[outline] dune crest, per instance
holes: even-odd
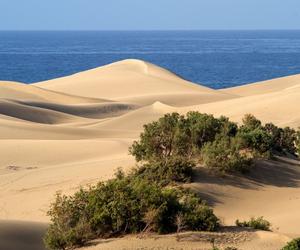
[[[300,74],[296,74],[298,75],[295,75],[268,80],[260,82],[235,87],[224,89],[221,91],[223,92],[240,96],[250,96],[262,94],[268,94],[273,92],[282,91],[289,88],[293,88],[295,86],[299,85],[300,81]]]
[[[233,95],[216,91],[212,89],[186,81],[167,70],[149,63],[139,60],[125,60],[69,76],[35,84],[34,85],[45,89],[85,96],[86,97],[111,99],[121,101],[132,102],[143,105],[149,105],[156,101],[169,102],[174,105],[198,104],[209,101],[212,97],[214,101],[228,99],[233,97]],[[176,102],[172,102],[172,97],[177,98]]]

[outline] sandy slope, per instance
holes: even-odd
[[[56,191],[71,193],[81,186],[110,178],[117,167],[121,166],[127,169],[134,165],[134,160],[128,154],[128,147],[138,136],[144,124],[158,118],[166,113],[176,111],[182,113],[192,110],[228,116],[239,122],[245,113],[252,113],[264,121],[270,121],[283,126],[287,125],[295,127],[300,126],[300,79],[299,75],[223,90],[214,90],[188,82],[168,71],[151,64],[137,60],[127,60],[66,77],[32,85],[8,82],[0,82],[0,219],[36,221],[47,221],[46,212]],[[285,162],[275,161],[267,163],[260,163],[260,175],[232,179],[228,177],[222,179],[210,176],[206,173],[201,173],[192,187],[209,201],[226,225],[232,225],[236,218],[246,219],[252,216],[263,215],[272,222],[275,231],[280,234],[256,235],[247,243],[241,243],[244,249],[250,249],[255,244],[263,249],[275,249],[274,244],[278,246],[286,241],[282,234],[291,236],[300,235],[299,225],[300,193],[300,175],[298,162]],[[135,241],[124,239],[103,244],[104,249],[115,249],[116,244],[123,245],[129,249]],[[158,245],[177,244],[173,237],[156,241]],[[145,247],[154,244],[150,239],[143,242]],[[199,242],[190,246],[199,246]]]
[[[290,76],[274,79],[256,83],[230,88],[224,89],[222,90],[223,92],[235,95],[244,96],[250,96],[260,94],[266,94],[279,91],[286,89],[292,88],[296,86],[299,86],[300,82],[300,75],[294,75]]]
[[[224,230],[224,232],[218,233],[188,232],[177,235],[158,236],[156,235],[144,237],[136,236],[129,236],[122,238],[111,240],[101,240],[93,242],[96,245],[82,248],[86,250],[111,250],[115,249],[130,250],[151,249],[170,250],[168,249],[181,250],[212,250],[212,245],[211,240],[215,239],[215,246],[221,249],[225,249],[227,247],[235,247],[239,249],[246,250],[267,249],[278,250],[285,245],[289,238],[285,236],[274,233],[266,232],[256,232],[243,230],[239,231],[229,228]]]
[[[218,92],[203,86],[200,86],[184,80],[180,78],[168,71],[146,62],[138,60],[126,60],[66,77],[35,84],[35,86],[71,94],[97,98],[106,98],[110,99],[136,103],[144,105],[149,105],[156,101],[159,101],[176,106],[189,105],[227,99],[232,98],[234,95]]]
[[[300,124],[300,111],[299,107],[300,95],[300,81],[295,85],[288,88],[285,88],[279,91],[270,91],[270,93],[266,93],[238,98],[230,100],[183,108],[183,110],[189,110],[191,109],[218,115],[226,115],[237,121],[241,121],[241,120],[245,113],[252,113],[264,122],[272,121],[274,123],[281,126],[290,126],[296,128],[298,128]]]

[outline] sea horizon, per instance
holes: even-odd
[[[167,69],[187,80],[216,89],[232,87],[296,74],[300,73],[300,30],[256,30],[245,29],[241,30],[84,30],[28,30],[18,31],[12,30],[0,31],[0,80],[13,81],[28,83],[33,83],[66,76],[79,72],[98,67],[114,62],[130,58],[144,60]]]

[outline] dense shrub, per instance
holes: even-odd
[[[270,231],[270,226],[271,226],[270,222],[269,222],[262,217],[254,218],[253,216],[249,221],[245,221],[241,222],[238,220],[236,220],[236,225],[240,227],[247,227],[260,230]]]
[[[237,171],[242,172],[246,172],[252,165],[252,158],[244,152],[241,149],[235,138],[225,137],[227,136],[221,136],[213,142],[206,143],[202,149],[201,154],[202,160],[204,165],[209,168],[214,169],[221,172],[233,172]]]
[[[134,170],[132,173],[135,176],[151,182],[156,182],[164,186],[169,184],[173,182],[180,182],[185,183],[191,181],[193,172],[193,168],[195,167],[195,163],[189,159],[185,159],[181,157],[171,157],[165,161],[152,161],[141,166]]]
[[[194,112],[189,112],[185,117],[176,113],[168,114],[156,121],[145,125],[139,141],[135,141],[129,151],[136,159],[139,164],[127,177],[122,171],[118,171],[114,179],[101,183],[87,190],[81,190],[72,196],[66,196],[58,194],[48,213],[52,222],[45,237],[45,243],[49,249],[64,249],[82,245],[93,238],[150,231],[161,233],[178,232],[182,229],[191,230],[204,230],[211,231],[216,230],[219,225],[218,219],[210,208],[195,194],[190,191],[168,185],[177,182],[187,182],[191,181],[193,169],[200,160],[206,167],[221,172],[232,172],[237,171],[244,172],[250,168],[255,158],[264,157],[277,152],[300,153],[300,133],[290,128],[279,128],[270,123],[263,126],[261,122],[252,115],[246,115],[243,120],[243,125],[239,126],[225,117],[215,118],[211,115]],[[270,230],[270,223],[261,217],[244,222],[236,221],[237,226],[250,227],[255,229]]]
[[[186,230],[203,231],[214,231],[218,228],[219,224],[219,220],[217,218],[213,213],[212,209],[207,206],[196,194],[186,190],[180,192],[181,193],[178,200],[181,205],[181,212],[183,216],[183,221]]]
[[[191,112],[187,113],[186,118],[186,125],[190,134],[193,145],[195,147],[198,149],[201,149],[205,143],[210,142],[215,140],[216,135],[220,133],[221,131],[229,133],[232,131],[226,131],[225,128],[232,129],[229,124],[229,120],[223,117],[222,119],[217,119],[215,118],[211,115],[206,114],[202,114],[198,112]]]
[[[266,125],[265,123],[264,129],[271,137],[271,146],[273,150],[280,152],[282,151],[282,129],[281,129],[273,124],[274,123],[267,123]]]
[[[186,230],[201,230],[214,231],[218,226],[218,220],[211,209],[195,194],[190,191],[172,188],[163,188],[155,182],[149,182],[131,175],[126,177],[119,172],[116,178],[104,183],[102,182],[95,186],[87,190],[83,190],[70,197],[58,195],[51,207],[49,213],[52,223],[45,237],[46,246],[50,249],[63,249],[82,245],[87,241],[99,237],[109,237],[113,235],[151,231],[161,233],[175,232],[177,228],[176,219],[180,214]]]
[[[261,121],[260,121],[252,115],[247,114],[243,120],[243,124],[239,130],[239,135],[243,140],[245,147],[250,148],[263,155],[267,152],[272,153],[280,152],[281,153],[285,153],[296,154],[297,150],[296,144],[297,138],[297,134],[295,130],[289,127],[281,128],[276,126],[272,123],[268,123],[263,126],[262,125]]]
[[[252,150],[252,153],[258,156],[262,156],[262,157],[266,156],[268,157],[270,152],[272,148],[272,141],[273,139],[271,133],[268,132],[262,125],[261,121],[257,119],[257,118],[250,114],[246,114],[243,119],[243,125],[239,128],[238,135],[237,135],[240,139],[239,141],[244,149],[248,149]]]
[[[252,130],[246,127],[242,127],[239,131],[237,136],[240,138],[241,147],[245,149],[251,149],[253,153],[258,155],[263,156],[268,152],[271,150],[272,140],[271,136],[265,131],[261,128],[256,128]]]
[[[189,154],[191,149],[188,136],[185,131],[184,118],[177,113],[173,113],[171,114],[167,114],[161,118],[157,121],[144,125],[144,132],[140,136],[140,142],[135,141],[131,147],[130,152],[136,159],[138,161],[164,160],[169,157],[178,155],[181,156]]]
[[[246,114],[242,120],[243,124],[243,127],[247,129],[248,130],[253,130],[258,129],[262,127],[262,125],[261,121],[256,118],[256,117],[251,114]]]
[[[116,179],[109,181],[106,183],[101,183],[94,189],[90,191],[90,197],[88,206],[88,210],[90,215],[90,222],[93,230],[97,232],[98,235],[103,236],[109,233],[111,234],[126,233],[134,233],[142,231],[145,225],[143,218],[150,210],[156,210],[156,215],[153,222],[154,231],[165,232],[172,231],[172,221],[178,209],[177,194],[175,190],[162,190],[157,184],[124,177],[123,179]]]
[[[214,141],[217,134],[221,134],[234,137],[237,132],[238,128],[236,124],[232,122],[230,122],[228,118],[222,117],[218,119],[213,117],[212,115],[204,114],[197,112],[188,112],[185,118],[177,113],[168,114],[156,121],[144,126],[144,130],[140,136],[140,140],[134,142],[129,151],[135,157],[137,161],[158,161],[165,160],[172,156],[177,156],[191,158],[196,155],[197,156],[205,143]]]
[[[50,249],[65,249],[69,246],[78,246],[82,245],[86,242],[92,238],[93,234],[90,226],[87,221],[87,217],[85,211],[87,203],[87,192],[81,190],[74,195],[75,196],[69,197],[57,193],[55,202],[52,204],[48,214],[51,218],[51,224],[44,239],[46,246]]]
[[[297,135],[295,130],[289,127],[284,127],[286,128],[281,129],[281,146],[282,150],[284,150],[289,153],[294,154],[295,154],[297,150],[296,147],[295,141],[297,140]]]
[[[267,123],[264,127],[264,130],[270,135],[271,139],[271,147],[273,151],[278,152],[285,153],[296,154],[297,150],[296,145],[297,138],[297,134],[295,130],[289,127],[281,128],[278,127],[271,123]]]
[[[300,250],[300,238],[297,238],[287,243],[288,244],[281,249],[282,250]]]
[[[219,120],[221,123],[222,124],[221,129],[219,134],[223,136],[235,137],[237,133],[239,128],[237,124],[233,122],[230,121],[229,118],[225,117],[226,116],[221,116],[219,119]]]
[[[176,113],[168,114],[156,121],[144,126],[144,130],[140,137],[140,141],[135,141],[130,149],[130,153],[135,156],[136,160],[147,164],[147,171],[153,171],[164,172],[164,169],[171,177],[167,182],[174,180],[179,181],[185,181],[189,179],[189,175],[183,176],[186,164],[182,162],[198,162],[201,158],[205,165],[212,168],[223,172],[234,171],[243,171],[249,168],[252,162],[250,158],[270,158],[273,154],[278,152],[296,154],[298,146],[296,148],[297,136],[296,131],[288,127],[284,128],[280,128],[271,123],[269,123],[263,126],[260,120],[249,114],[244,116],[242,127],[232,122],[226,117],[215,118],[211,115],[198,113],[200,112],[188,112],[185,117]],[[175,171],[179,170],[179,165],[171,159],[181,158],[182,171],[175,175]],[[164,178],[168,175],[160,175]]]

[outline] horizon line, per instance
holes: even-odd
[[[300,31],[300,27],[299,29],[263,29],[257,28],[259,29],[0,29],[0,32],[151,32],[155,31],[168,32],[174,31],[174,32],[178,31],[182,32],[197,31]]]

